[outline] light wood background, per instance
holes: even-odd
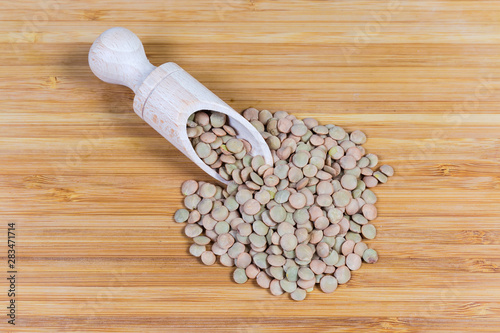
[[[318,332],[356,331],[455,332],[500,332],[500,1],[372,1],[156,0],[140,1],[0,0],[0,26],[0,214],[2,254],[0,327],[3,331],[46,332]],[[217,265],[206,267],[186,252],[190,243],[171,216],[181,205],[180,184],[187,179],[210,180],[133,112],[131,90],[99,81],[88,68],[87,53],[95,37],[112,26],[125,26],[139,35],[153,64],[175,61],[237,110],[252,106],[273,111],[286,110],[299,117],[309,116],[368,133],[367,149],[395,168],[398,176],[376,190],[379,199],[378,237],[370,243],[381,255],[377,265],[364,265],[347,285],[328,295],[315,290],[303,303],[294,302],[285,297],[275,297],[252,283],[237,285],[230,279],[231,269]],[[6,325],[6,223],[16,222],[18,243],[17,328]]]

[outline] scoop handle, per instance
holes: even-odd
[[[143,45],[139,38],[131,31],[122,27],[114,27],[102,33],[94,42],[90,49],[88,59],[91,70],[96,76],[105,82],[127,86],[136,93],[144,80],[156,67],[151,64],[146,56]]]

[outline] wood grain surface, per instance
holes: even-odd
[[[6,332],[386,332],[500,332],[500,1],[388,1],[154,0],[140,1],[0,0],[0,128],[1,304],[0,329]],[[286,110],[299,117],[315,117],[325,123],[335,123],[350,130],[361,129],[369,135],[367,150],[380,156],[382,162],[394,165],[397,175],[387,184],[377,188],[379,214],[377,238],[370,243],[381,255],[378,264],[363,266],[347,285],[328,295],[315,290],[304,302],[296,303],[285,297],[275,297],[252,283],[237,285],[230,280],[231,269],[217,265],[206,267],[186,252],[190,242],[171,216],[181,205],[180,184],[186,179],[211,180],[132,111],[133,94],[128,88],[103,83],[92,74],[87,63],[88,48],[100,33],[113,26],[123,26],[135,32],[142,40],[154,66],[173,60],[237,110],[252,106],[273,111]],[[16,327],[7,324],[7,225],[16,222],[17,257],[16,302]]]

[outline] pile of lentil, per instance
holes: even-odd
[[[213,265],[218,257],[221,265],[235,267],[233,278],[236,283],[244,283],[249,279],[256,279],[258,285],[269,290],[274,295],[290,293],[292,300],[302,301],[318,282],[323,292],[330,293],[350,280],[351,272],[359,269],[363,261],[370,264],[378,261],[378,254],[362,240],[376,237],[376,228],[371,222],[377,217],[376,196],[371,189],[395,173],[389,165],[381,165],[375,172],[379,157],[373,154],[367,154],[362,146],[366,141],[366,135],[358,129],[348,134],[343,128],[333,125],[321,125],[313,118],[298,119],[284,111],[273,113],[249,107],[242,115],[260,132],[271,149],[274,165],[266,165],[262,156],[251,156],[252,148],[248,142],[236,137],[237,133],[227,122],[226,116],[220,113],[200,111],[190,117],[187,126],[187,133],[199,157],[230,183],[224,188],[207,182],[188,180],[181,185],[185,208],[176,211],[174,219],[178,223],[188,222],[183,232],[194,241],[188,251],[207,265]]]

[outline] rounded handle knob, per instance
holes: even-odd
[[[90,49],[88,59],[91,70],[97,77],[106,82],[116,84],[124,85],[136,92],[145,79],[156,67],[151,64],[147,58],[141,41],[134,33],[127,29],[122,27],[114,27],[102,33],[94,42]]]

